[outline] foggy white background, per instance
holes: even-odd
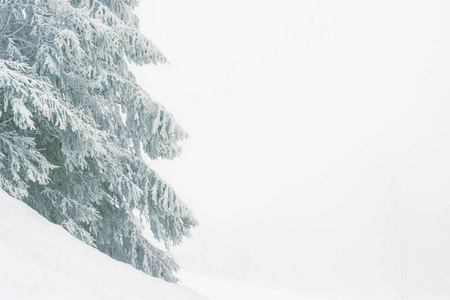
[[[139,81],[153,98],[164,105],[190,134],[181,157],[171,161],[152,162],[152,166],[173,186],[199,219],[201,225],[193,231],[193,239],[172,250],[183,267],[180,277],[188,285],[216,299],[221,295],[232,295],[234,288],[226,281],[259,283],[267,287],[291,289],[301,299],[450,299],[450,1],[350,0],[210,1],[202,0],[184,1],[142,0],[138,10],[142,30],[169,59],[171,65],[134,67]],[[213,284],[211,278],[221,278]]]

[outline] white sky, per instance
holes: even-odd
[[[450,161],[450,1],[351,0],[211,1],[202,0],[184,1],[143,0],[138,11],[143,32],[154,41],[171,62],[169,66],[135,68],[138,79],[154,99],[165,105],[191,136],[184,144],[183,155],[175,160],[151,163],[194,211],[202,225],[194,231],[194,239],[174,250],[185,270],[244,280],[252,280],[292,289],[304,296],[369,299],[424,299],[450,299],[450,203],[449,199]]]

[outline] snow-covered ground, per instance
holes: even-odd
[[[60,227],[49,222],[22,202],[7,195],[4,191],[0,189],[0,299],[41,299],[45,300],[76,299],[91,300],[106,299],[133,299],[202,300],[208,297],[212,300],[231,299],[300,299],[293,292],[281,288],[216,276],[212,274],[182,270],[179,275],[183,281],[183,285],[170,284],[147,275],[126,264],[116,261],[73,237]],[[200,295],[184,285],[199,289],[205,296]]]
[[[207,299],[194,291],[182,285],[170,284],[158,279],[150,277],[126,264],[114,260],[104,254],[74,238],[61,227],[49,222],[22,202],[8,196],[4,191],[0,189],[0,299],[43,299],[48,300],[75,299],[92,300],[105,299],[131,299],[174,300],[178,299],[193,300]]]
[[[228,300],[232,299],[241,300],[247,299],[270,300],[297,300],[308,299],[297,294],[293,291],[285,288],[268,284],[264,284],[260,282],[234,278],[229,276],[221,276],[208,272],[197,272],[189,270],[183,270],[178,274],[184,284],[197,290],[212,300]],[[313,298],[316,300],[323,300],[321,299]]]

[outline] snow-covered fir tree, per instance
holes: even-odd
[[[76,237],[116,259],[130,264],[147,273],[171,282],[177,282],[174,272],[179,268],[170,253],[154,246],[142,236],[143,224],[148,222],[155,238],[168,246],[179,244],[196,222],[191,212],[175,193],[142,159],[142,150],[152,159],[176,157],[180,152],[179,142],[188,136],[165,108],[153,100],[138,84],[128,68],[128,63],[143,64],[165,63],[166,59],[152,43],[138,31],[138,19],[133,12],[139,0],[0,0],[0,186],[11,195],[24,201],[52,222],[59,224]]]

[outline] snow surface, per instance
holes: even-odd
[[[307,298],[302,295],[300,295],[291,290],[281,287],[254,281],[224,276],[220,276],[211,272],[196,272],[191,270],[183,269],[178,274],[183,282],[183,283],[199,291],[208,297],[213,300],[228,300],[232,299],[241,300],[245,299],[270,300],[300,300],[304,299],[319,300],[329,300],[333,298]]]
[[[147,299],[158,300],[166,299],[174,300],[178,299],[195,300],[207,299],[185,286],[172,284],[163,281],[149,276],[126,264],[117,261],[76,239],[69,234],[61,227],[49,222],[25,204],[7,195],[4,191],[0,189],[0,299],[81,299],[85,300],[94,299]]]

